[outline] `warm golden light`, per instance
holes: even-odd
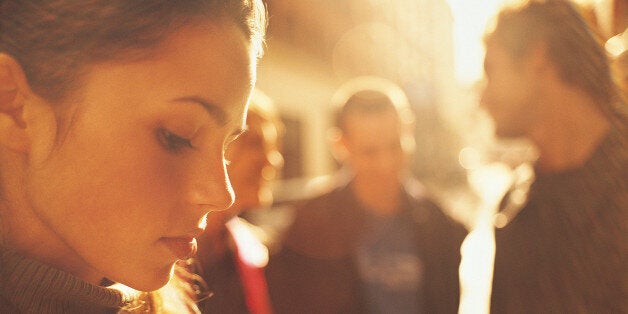
[[[481,79],[483,72],[483,65],[484,50],[482,39],[487,23],[503,4],[512,1],[506,0],[483,0],[481,4],[474,1],[462,0],[448,0],[452,12],[454,25],[453,30],[455,69],[456,78],[462,85],[469,85]]]

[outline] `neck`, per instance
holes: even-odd
[[[401,191],[401,187],[400,183],[387,185],[375,185],[371,183],[364,183],[356,179],[353,183],[352,188],[359,201],[375,214],[386,216],[395,214],[399,209]]]
[[[557,93],[546,102],[542,107],[552,109],[545,112],[540,121],[530,132],[529,136],[539,149],[539,158],[536,165],[539,171],[546,173],[554,173],[582,167],[589,159],[610,129],[610,124],[606,117],[597,109],[598,107],[594,100],[581,92],[571,89]]]

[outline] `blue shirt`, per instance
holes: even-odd
[[[401,213],[388,217],[369,214],[366,221],[367,230],[361,240],[357,250],[357,264],[363,284],[366,297],[367,307],[371,313],[420,313],[421,309],[419,308],[424,266],[416,246],[415,231],[416,226],[408,215]]]

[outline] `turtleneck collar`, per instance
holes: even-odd
[[[143,302],[139,300],[139,292],[132,291],[121,291],[116,289],[98,286],[82,280],[70,274],[52,267],[39,261],[27,258],[11,250],[0,248],[0,305],[6,304],[23,313],[73,313],[77,312],[102,313],[115,313],[124,308],[128,309],[137,304],[137,307],[142,307]]]

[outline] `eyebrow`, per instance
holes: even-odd
[[[187,97],[183,97],[174,99],[174,101],[179,102],[193,102],[201,105],[219,124],[224,126],[227,122],[227,113],[220,107],[206,100],[201,97],[195,96],[189,96]]]

